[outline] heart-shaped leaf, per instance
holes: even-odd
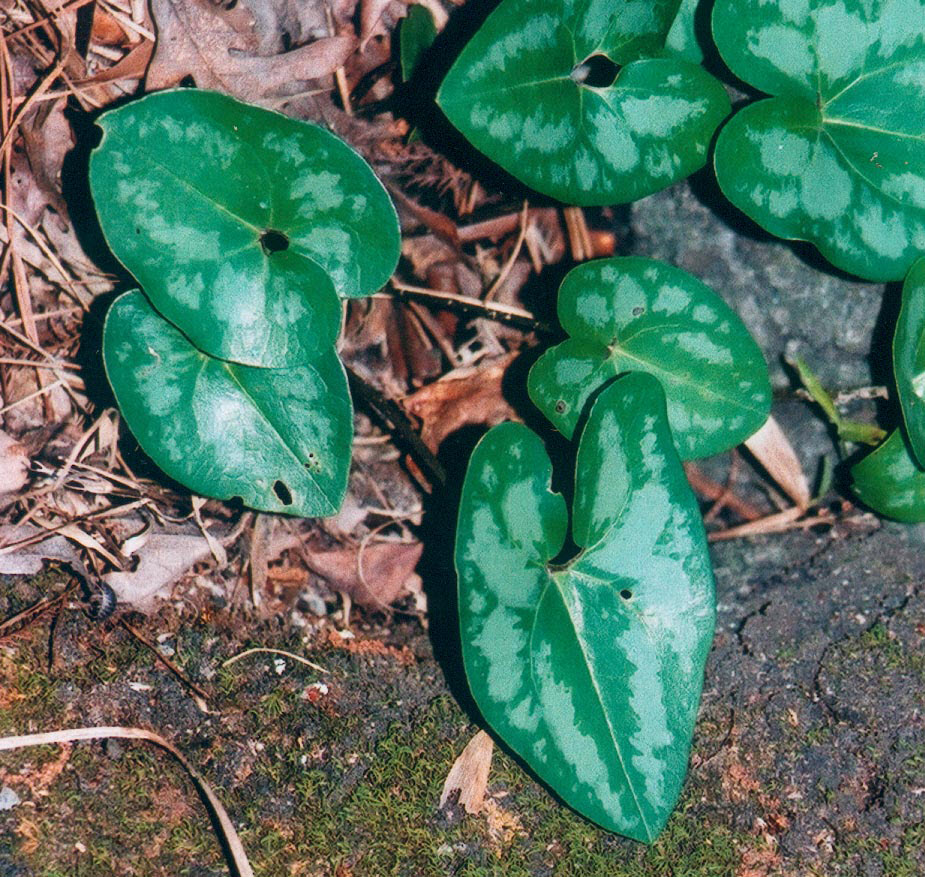
[[[916,464],[906,437],[902,430],[897,429],[875,450],[851,468],[852,489],[861,501],[881,515],[900,521],[912,523],[925,521],[925,471]]]
[[[558,310],[560,322],[571,338],[547,351],[533,366],[528,377],[529,396],[551,422],[570,438],[593,394],[616,375],[633,370],[648,371],[660,380],[667,396],[669,421],[682,459],[707,456],[735,446],[760,428],[770,412],[771,392],[767,368],[762,353],[738,317],[715,292],[685,271],[661,262],[635,257],[596,260],[580,265],[568,274],[559,289]]]
[[[573,808],[606,828],[649,843],[665,825],[682,785],[714,622],[713,580],[700,514],[673,445],[660,386],[652,376],[635,372],[616,381],[594,404],[578,448],[572,535],[582,552],[563,567],[550,564],[563,548],[567,525],[566,503],[550,489],[551,464],[538,437],[523,425],[506,423],[487,433],[472,456],[463,488],[456,545],[460,621],[465,669],[476,703],[495,732]]]
[[[204,351],[219,358],[265,367],[299,364],[333,344],[339,329],[341,308],[338,296],[366,295],[385,283],[397,261],[399,242],[397,218],[389,197],[367,164],[340,140],[321,128],[211,92],[184,89],[153,94],[105,113],[99,120],[104,138],[90,159],[90,179],[99,219],[110,247],[145,290],[155,308]]]
[[[590,205],[628,202],[670,185],[704,165],[712,133],[729,111],[729,101],[722,86],[702,69],[680,58],[658,57],[678,8],[678,0],[633,0],[617,3],[594,0],[503,0],[464,49],[441,86],[437,101],[448,117],[473,145],[532,188],[568,203]]]
[[[725,195],[741,210],[776,236],[811,241],[836,267],[873,280],[900,280],[925,246],[925,21],[925,0],[805,0],[785,3],[762,0],[717,0],[713,12],[713,35],[723,59],[737,76],[773,97],[751,105],[735,115],[719,134],[715,154],[716,176]]]
[[[915,457],[920,465],[925,465],[925,257],[917,261],[910,270],[903,287],[901,307],[896,326],[893,347],[893,362],[897,390],[909,442]]]
[[[345,494],[352,438],[352,408],[344,370],[332,347],[319,355],[310,364],[284,369],[254,368],[213,358],[197,349],[173,326],[156,313],[142,293],[136,290],[120,296],[108,311],[104,328],[103,351],[106,370],[122,414],[143,449],[166,473],[195,492],[220,499],[240,497],[249,508],[307,516],[331,515],[337,511]]]

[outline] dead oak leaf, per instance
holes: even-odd
[[[421,557],[423,545],[417,542],[374,542],[361,545],[320,551],[306,550],[304,557],[307,566],[317,575],[324,579],[333,590],[347,593],[352,600],[362,605],[382,607],[388,605],[409,591],[407,586]]]
[[[198,87],[217,90],[241,99],[258,102],[291,91],[293,84],[331,75],[354,52],[357,42],[352,34],[326,37],[277,55],[265,56],[255,54],[257,43],[253,16],[241,3],[226,9],[207,0],[151,0],[151,12],[157,26],[158,39],[146,80],[147,90],[152,91],[177,85],[185,76],[192,76]]]
[[[456,369],[404,399],[403,404],[406,411],[422,421],[421,438],[434,453],[446,437],[462,427],[474,424],[492,426],[505,420],[518,419],[516,413],[502,394],[502,383],[507,370],[517,353],[484,360],[477,366]]]

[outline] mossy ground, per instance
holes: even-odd
[[[125,629],[112,621],[94,625],[77,608],[63,611],[54,634],[54,662],[49,669],[49,618],[0,644],[0,735],[109,723],[148,727],[174,741],[213,786],[237,825],[256,874],[316,877],[443,876],[559,877],[811,877],[908,877],[922,873],[925,862],[923,779],[925,768],[925,628],[920,624],[925,601],[907,572],[918,568],[919,548],[888,540],[881,545],[835,544],[811,566],[800,563],[775,579],[756,569],[764,584],[737,604],[726,595],[733,622],[720,621],[684,795],[662,836],[649,847],[598,830],[564,806],[505,753],[495,751],[485,812],[472,817],[453,804],[438,808],[443,780],[477,727],[455,699],[433,654],[429,636],[416,620],[356,618],[353,639],[341,639],[329,618],[310,633],[229,613],[167,606],[156,617],[130,619],[147,637],[173,649],[173,661],[210,695],[204,712],[187,688]],[[221,875],[229,871],[193,784],[170,756],[146,744],[118,741],[32,749],[0,754],[0,783],[14,790],[22,802],[0,813],[0,876],[63,875]],[[873,549],[892,567],[872,571],[882,591],[858,584],[866,605],[839,591],[846,566]],[[315,661],[326,673],[259,653],[222,668],[222,662],[252,645],[285,649]],[[29,598],[28,588],[3,607],[7,616]],[[719,556],[719,570],[737,567]]]
[[[176,665],[210,692],[209,713],[201,711],[182,683],[127,631],[113,623],[93,624],[77,610],[66,610],[57,624],[54,665],[48,670],[49,625],[46,618],[6,643],[0,653],[0,735],[89,725],[118,724],[147,726],[175,741],[212,784],[233,817],[257,875],[407,875],[411,877],[434,875],[566,875],[734,877],[746,851],[762,843],[756,837],[704,819],[696,790],[689,790],[660,840],[649,848],[602,832],[561,805],[506,753],[495,751],[486,813],[471,817],[454,804],[438,809],[441,787],[451,764],[477,729],[448,691],[425,634],[415,621],[392,625],[386,643],[357,648],[372,632],[355,625],[357,639],[343,641],[322,629],[306,647],[300,634],[252,624],[243,638],[240,623],[167,611],[149,620],[132,619],[150,639],[166,634]],[[0,875],[216,875],[228,872],[204,808],[184,770],[165,753],[142,743],[114,741],[27,749],[0,755],[0,778],[22,801],[0,815]],[[325,675],[287,660],[279,666],[271,655],[255,655],[223,669],[220,662],[254,644],[282,648],[308,657],[328,671]]]

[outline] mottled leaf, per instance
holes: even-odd
[[[357,296],[371,293],[386,281],[397,261],[399,237],[396,214],[387,194],[366,163],[341,141],[323,129],[210,92],[186,89],[153,94],[100,116],[103,140],[91,157],[90,178],[99,219],[111,249],[142,285],[156,309],[202,350],[214,356],[251,365],[274,367],[301,363],[334,343],[340,324],[340,296]]]
[[[893,347],[893,365],[898,394],[910,446],[919,465],[925,465],[925,257],[915,263],[907,276],[903,289],[901,307],[896,326]]]
[[[906,437],[899,428],[889,435],[885,442],[851,468],[852,490],[861,501],[879,514],[896,520],[910,523],[925,521],[925,471],[916,464]]]
[[[143,449],[167,474],[195,492],[220,499],[240,497],[249,508],[307,516],[334,515],[345,494],[352,436],[352,407],[343,368],[332,347],[315,358],[311,364],[282,369],[254,368],[213,358],[195,348],[176,328],[159,316],[138,290],[121,295],[111,307],[104,325],[103,351],[106,371],[123,416]]]
[[[701,68],[678,57],[658,57],[678,8],[678,0],[631,0],[617,4],[600,0],[503,0],[464,49],[441,86],[437,101],[450,120],[474,146],[532,188],[569,203],[589,205],[627,202],[664,188],[704,165],[711,136],[730,108],[722,86]]]
[[[578,448],[572,535],[581,552],[564,566],[551,564],[564,545],[568,518],[564,499],[550,489],[551,464],[538,437],[521,424],[504,424],[487,433],[472,456],[463,488],[456,545],[460,621],[465,669],[475,701],[492,728],[571,807],[606,828],[646,842],[654,840],[664,826],[682,787],[714,621],[713,581],[700,514],[671,439],[660,383],[648,374],[636,373],[620,378],[600,395],[591,411]]]
[[[776,236],[811,241],[836,267],[873,280],[900,280],[925,246],[925,23],[925,0],[799,0],[785,3],[762,0],[717,0],[713,13],[713,34],[722,57],[737,76],[773,97],[752,104],[735,115],[719,134],[715,155],[716,174],[724,194],[740,209]]]
[[[400,59],[403,81],[407,82],[411,79],[417,64],[424,52],[432,45],[437,34],[436,26],[431,11],[419,4],[414,4],[409,8],[407,16],[402,22],[400,28]]]
[[[560,286],[558,304],[559,321],[571,338],[547,351],[531,368],[527,385],[531,399],[559,430],[570,438],[593,395],[618,374],[633,370],[648,371],[660,380],[667,396],[669,422],[683,460],[710,455],[737,445],[761,427],[770,411],[771,393],[767,368],[761,352],[738,317],[713,290],[681,269],[657,261],[630,257],[588,262],[572,270]]]
[[[696,64],[702,63],[704,57],[703,50],[697,36],[696,20],[697,10],[700,0],[681,0],[681,5],[668,33],[666,40],[666,48],[671,52]]]

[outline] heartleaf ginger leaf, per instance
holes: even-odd
[[[902,302],[895,330],[893,346],[893,363],[897,390],[909,443],[914,456],[920,466],[925,466],[925,257],[915,263],[907,276],[903,287]]]
[[[852,467],[851,472],[853,491],[861,501],[882,516],[909,523],[925,522],[925,471],[917,465],[907,438],[901,429],[897,429],[877,448]]]
[[[679,6],[678,0],[629,0],[617,3],[594,0],[504,0],[469,42],[442,83],[437,100],[449,119],[475,147],[530,187],[567,203],[589,205],[626,203],[661,189],[703,167],[712,135],[729,110],[729,100],[722,86],[699,66],[678,57],[660,57]]]
[[[715,170],[722,191],[737,207],[775,236],[811,241],[834,266],[872,280],[900,280],[925,247],[925,29],[925,0],[802,0],[796,3],[759,0],[717,0],[713,10],[713,34],[721,56],[737,76],[772,97],[753,103],[734,115],[720,132],[715,151]]]
[[[474,698],[490,726],[567,804],[605,828],[649,843],[665,825],[682,786],[714,622],[713,579],[699,510],[674,448],[659,381],[643,372],[620,377],[597,397],[581,437],[577,457],[572,535],[581,552],[564,566],[551,563],[564,546],[568,518],[564,498],[551,491],[551,463],[538,437],[523,425],[507,423],[490,430],[474,451],[464,483],[456,541],[460,623],[465,669]]]
[[[361,156],[323,128],[207,91],[180,89],[152,94],[104,113],[99,120],[104,136],[90,158],[90,181],[101,226],[112,251],[140,283],[154,307],[201,350],[216,357],[255,366],[276,367],[301,363],[332,346],[340,327],[340,297],[367,296],[385,283],[397,263],[399,243],[397,216],[386,191]]]
[[[762,353],[735,312],[710,288],[686,272],[669,264],[636,256],[584,262],[568,274],[559,289],[558,316],[570,338],[545,352],[531,369],[528,379],[529,396],[545,415],[566,437],[571,437],[594,394],[617,375],[634,370],[647,371],[659,379],[667,397],[669,422],[682,460],[708,456],[738,445],[761,427],[770,412],[771,391],[767,368]]]
[[[181,332],[158,315],[139,290],[121,295],[110,308],[104,326],[103,352],[106,371],[122,414],[144,451],[169,475],[199,494],[220,499],[241,498],[246,505],[259,510],[305,516],[332,515],[338,510],[345,494],[353,430],[351,403],[344,370],[332,347],[308,363],[283,369],[256,368],[220,360],[198,350]]]

